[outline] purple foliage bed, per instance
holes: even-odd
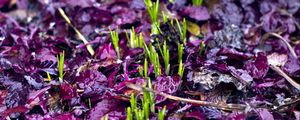
[[[184,71],[181,78],[178,74],[178,56],[177,43],[182,41],[176,28],[167,23],[160,26],[164,34],[151,35],[151,21],[143,0],[0,0],[0,119],[30,119],[34,120],[49,119],[55,119],[74,120],[78,119],[99,120],[107,115],[109,119],[126,119],[127,114],[126,108],[130,106],[129,98],[132,93],[140,97],[143,92],[128,87],[128,83],[137,87],[145,86],[148,81],[139,74],[138,66],[143,66],[146,52],[143,48],[130,48],[126,34],[134,27],[135,32],[142,35],[146,44],[150,44],[152,38],[159,38],[163,42],[166,35],[172,37],[167,43],[170,54],[170,73],[165,74],[163,57],[159,53],[162,75],[156,76],[153,65],[148,61],[149,70],[148,75],[152,82],[152,87],[155,92],[176,96],[182,99],[176,100],[159,95],[155,96],[155,110],[161,109],[166,106],[166,119],[174,120],[179,119],[231,119],[246,120],[300,119],[299,93],[300,87],[300,63],[299,59],[300,51],[300,0],[205,0],[201,6],[194,6],[190,0],[175,0],[173,4],[166,0],[161,0],[159,10],[165,12],[170,19],[177,19],[181,21],[185,18],[187,22],[187,40],[183,52],[183,61]],[[59,80],[57,56],[64,51],[65,55],[63,82]],[[120,60],[112,43],[110,31],[118,29],[120,53]],[[59,8],[63,9],[74,27],[70,26],[58,11]],[[78,29],[88,41],[87,45],[83,43],[74,28]],[[89,44],[95,52],[92,56],[86,48]],[[151,114],[149,119],[157,119],[157,114]],[[207,102],[202,104],[192,102],[193,101]],[[162,15],[158,18],[162,21]],[[186,101],[181,100],[186,97]]]

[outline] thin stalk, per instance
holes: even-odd
[[[299,84],[294,80],[291,78],[282,70],[277,66],[270,64],[270,68],[276,72],[284,78],[294,87],[299,90],[300,90],[300,84]]]
[[[287,40],[280,35],[276,33],[266,33],[262,38],[263,40],[262,41],[266,39],[270,36],[273,36],[279,38],[284,44],[285,42],[285,44],[288,48],[294,58],[298,58],[298,57],[291,45],[287,42],[289,41]]]
[[[242,104],[220,104],[213,102],[204,101],[191,99],[183,98],[167,94],[163,92],[159,92],[155,91],[155,90],[140,86],[129,83],[125,85],[132,89],[136,90],[140,92],[144,92],[145,90],[151,92],[155,94],[160,95],[168,99],[182,102],[194,104],[204,106],[214,107],[218,109],[224,110],[237,111],[244,111],[246,109],[246,105]]]
[[[81,41],[82,39],[82,41],[86,46],[87,49],[89,53],[93,56],[95,52],[94,51],[92,47],[88,42],[87,39],[82,35],[84,34],[81,34],[77,28],[73,25],[68,17],[65,13],[63,9],[62,8],[58,8],[58,10],[60,14],[65,20],[69,26],[71,26],[74,31],[75,31],[78,36]]]

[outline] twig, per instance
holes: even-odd
[[[72,27],[78,36],[80,40],[81,39],[86,46],[88,51],[92,56],[94,55],[94,51],[92,47],[88,42],[87,40],[79,31],[71,22],[67,15],[65,13],[63,9],[62,8],[58,8],[58,10],[61,15],[65,20],[68,24],[68,25]]]
[[[233,110],[244,111],[246,109],[246,105],[242,104],[233,104],[221,105],[216,103],[204,101],[198,100],[196,100],[184,98],[179,97],[170,95],[162,92],[158,92],[152,89],[147,88],[132,84],[128,83],[130,84],[126,84],[126,86],[132,89],[142,92],[145,90],[162,96],[169,99],[173,100],[178,101],[189,103],[195,104],[203,106],[206,106],[215,107],[219,109],[224,110],[235,111]]]
[[[270,64],[270,68],[286,79],[289,83],[297,89],[300,90],[300,84],[299,84],[296,82],[294,82],[296,81],[291,78],[282,70],[277,66]]]
[[[282,40],[280,41],[283,41],[286,45],[294,58],[298,58],[297,55],[292,47],[285,38],[284,38],[280,35],[276,33],[272,33],[274,32],[270,33],[267,33],[263,36],[265,37],[261,37],[265,39],[269,37],[269,36],[273,36],[278,38]]]
[[[297,98],[295,99],[290,102],[284,104],[272,109],[273,111],[277,111],[287,106],[300,102],[300,98]]]

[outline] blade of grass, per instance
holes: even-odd
[[[59,79],[60,82],[63,83],[64,67],[64,53],[65,55],[64,51],[58,55],[57,58],[58,67]]]
[[[82,41],[86,46],[87,49],[89,53],[93,56],[95,52],[94,51],[92,47],[88,42],[87,40],[79,31],[71,22],[67,15],[65,13],[63,9],[62,8],[58,8],[58,10],[60,14],[65,20],[69,26],[71,26],[78,36],[81,41],[82,39]]]

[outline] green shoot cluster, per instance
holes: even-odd
[[[144,48],[146,52],[148,57],[149,57],[150,61],[152,64],[154,68],[155,76],[157,76],[161,75],[160,63],[158,54],[155,49],[154,46],[153,47],[151,43],[148,48],[147,46],[144,42]]]
[[[126,36],[130,47],[132,48],[136,48],[143,47],[143,43],[144,43],[143,37],[141,33],[140,33],[138,36],[134,30],[134,27],[132,27],[132,29],[130,31],[130,37],[126,31]]]
[[[117,54],[118,59],[120,59],[120,52],[119,43],[119,39],[118,30],[114,31],[110,31],[110,33],[113,45],[115,50]]]
[[[138,107],[138,103],[136,98],[135,98],[134,94],[131,94],[130,103],[131,106],[127,108],[127,120],[134,120],[135,117],[135,120],[149,120],[151,113],[155,113],[154,106],[154,97],[151,97],[151,95],[149,91],[144,91],[141,107]],[[165,115],[166,111],[166,107],[164,107],[163,110],[159,110],[158,113],[158,120],[164,120]]]

